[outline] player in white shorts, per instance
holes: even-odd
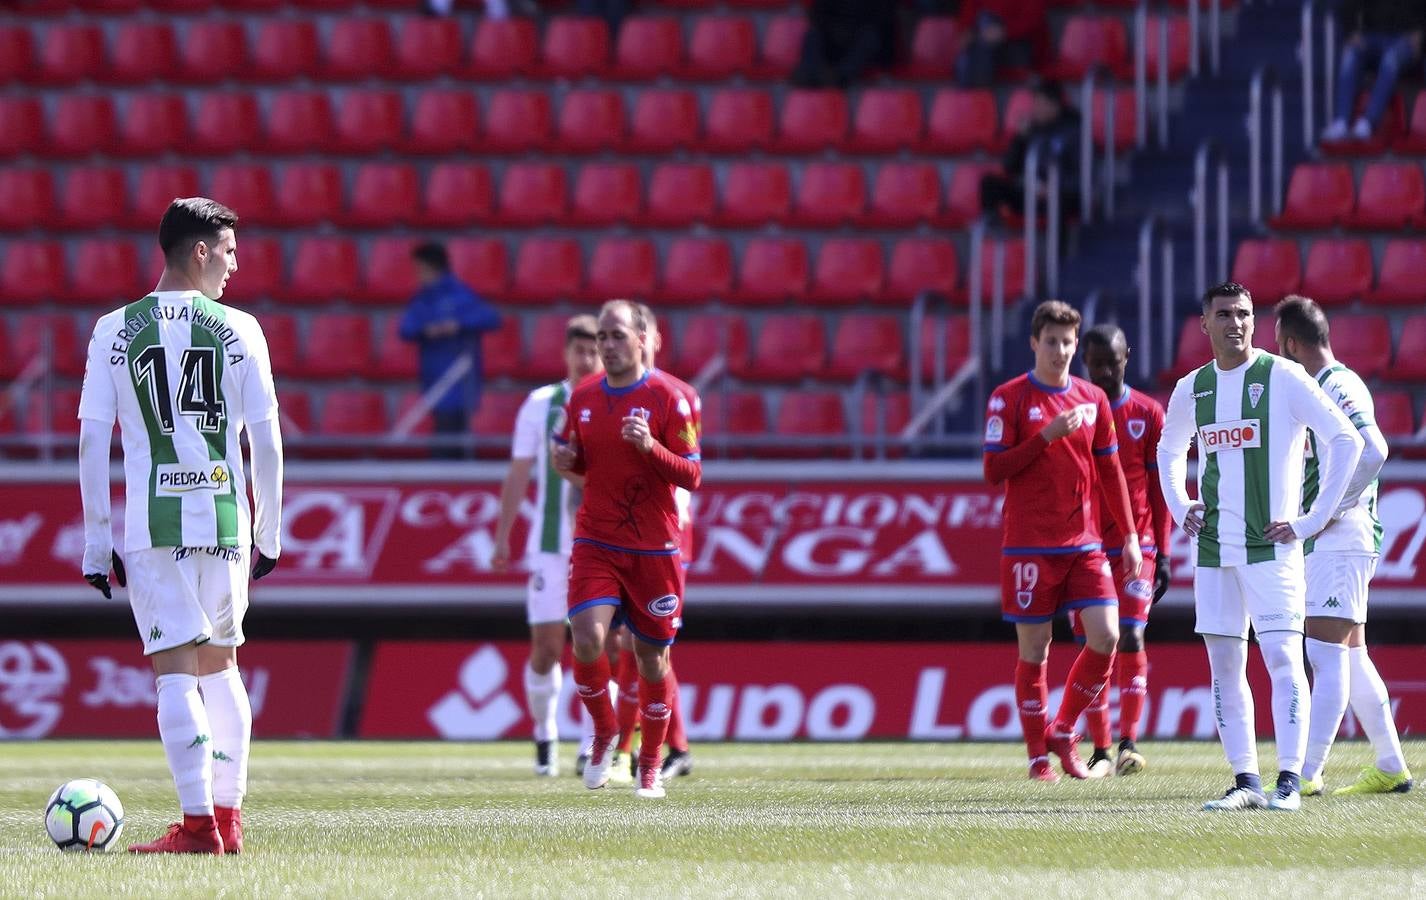
[[[124,539],[131,607],[156,676],[158,727],[184,815],[161,839],[129,847],[132,852],[236,853],[242,850],[241,802],[245,794],[252,713],[235,661],[247,605],[247,579],[269,574],[279,556],[282,462],[277,403],[265,337],[254,316],[217,302],[237,267],[234,212],[210,199],[174,199],[158,228],[166,266],[152,294],[100,317],[93,332],[79,407],[81,486],[85,523],[84,577],[108,598],[110,566],[123,587],[125,570],[112,545],[109,472],[110,441],[116,418],[121,431],[126,491]],[[240,441],[248,431],[256,512],[250,515]]]
[[[1376,764],[1363,768],[1357,783],[1336,790],[1336,794],[1407,793],[1414,783],[1405,763],[1386,688],[1368,654],[1364,639],[1369,585],[1380,556],[1382,529],[1377,513],[1378,476],[1388,454],[1387,442],[1375,422],[1373,397],[1358,375],[1337,361],[1331,349],[1329,323],[1319,304],[1294,294],[1276,306],[1276,338],[1283,355],[1303,365],[1357,429],[1364,442],[1363,453],[1345,495],[1325,529],[1304,543],[1306,574],[1306,651],[1313,670],[1312,706],[1302,784],[1304,796],[1323,793],[1322,772],[1349,702],[1377,756]],[[1305,513],[1315,505],[1319,482],[1315,438],[1309,437],[1302,502]]]
[[[549,460],[550,437],[562,428],[565,402],[576,385],[602,368],[595,344],[597,324],[592,315],[573,316],[566,325],[564,356],[567,372],[566,380],[532,390],[518,411],[513,439],[511,464],[502,486],[500,518],[496,529],[493,568],[504,571],[511,563],[511,532],[533,477],[535,497],[524,559],[530,573],[527,591],[527,618],[531,631],[531,653],[523,673],[527,706],[533,721],[537,775],[557,776],[557,703],[563,678],[560,660],[564,651],[568,610],[567,589],[574,514],[579,506],[581,478],[567,480],[554,471]]]
[[[1267,807],[1280,810],[1300,809],[1299,781],[1305,750],[1309,698],[1301,638],[1305,613],[1301,540],[1319,533],[1343,497],[1361,452],[1362,441],[1346,417],[1297,363],[1252,348],[1254,317],[1251,295],[1240,284],[1228,283],[1210,289],[1202,300],[1202,327],[1212,343],[1215,360],[1179,380],[1172,394],[1157,454],[1163,493],[1174,518],[1194,540],[1196,629],[1204,637],[1212,673],[1218,732],[1236,781],[1223,797],[1204,806],[1212,811]],[[1272,707],[1279,771],[1272,797],[1263,796],[1253,725],[1253,701],[1245,675],[1249,624],[1256,633],[1272,683]],[[1300,515],[1304,448],[1309,427],[1318,440],[1320,468],[1319,507]],[[1198,501],[1186,491],[1186,453],[1195,436],[1198,444]]]

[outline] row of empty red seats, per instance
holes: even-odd
[[[115,27],[109,41],[98,24],[59,22],[41,26],[11,25],[0,30],[0,80],[67,85],[88,81],[139,83],[172,80],[188,83],[286,81],[302,78],[360,81],[370,77],[421,80],[444,76],[498,80],[510,78],[596,78],[641,81],[667,77],[716,81],[738,76],[781,80],[796,66],[807,22],[801,13],[770,18],[759,37],[757,23],[750,16],[698,15],[687,30],[676,15],[630,16],[612,41],[603,19],[571,16],[552,17],[541,36],[533,19],[480,20],[469,38],[458,19],[406,16],[395,29],[385,17],[340,18],[324,29],[313,19],[274,17],[260,20],[250,29],[240,21],[196,20],[177,28],[167,21],[129,21]],[[1060,33],[1058,58],[1047,75],[1075,79],[1100,66],[1123,78],[1133,75],[1126,20],[1118,16],[1071,16]],[[931,79],[949,79],[960,37],[951,18],[927,17],[917,23],[901,76]],[[1189,37],[1185,18],[1169,17],[1169,73],[1176,78],[1188,69]],[[1150,71],[1157,71],[1159,47],[1156,15],[1147,49]]]
[[[219,6],[218,0],[17,0],[17,11],[29,17],[44,17],[62,15],[76,10],[103,15],[127,15],[147,9],[170,14],[194,14],[208,11]],[[251,16],[259,16],[289,10],[305,10],[319,12],[353,12],[360,7],[376,10],[410,11],[411,5],[405,0],[365,0],[361,3],[343,0],[230,0],[220,6],[224,10]],[[723,6],[761,10],[786,10],[791,4],[786,0],[664,0],[659,6],[677,10],[703,10]],[[1105,8],[1135,9],[1142,0],[1049,0],[1047,6],[1064,9],[1073,9],[1090,6]],[[1178,9],[1187,9],[1189,0],[1171,0],[1170,5]],[[1236,7],[1236,0],[1222,0],[1220,7],[1226,10]],[[1201,9],[1208,9],[1208,0],[1197,0]]]
[[[831,149],[853,154],[887,154],[910,150],[946,156],[999,150],[1029,112],[1031,97],[1023,88],[1010,96],[1002,123],[992,91],[939,89],[924,108],[920,91],[897,88],[867,88],[853,102],[844,91],[791,90],[778,102],[772,90],[727,87],[713,92],[703,113],[695,90],[649,89],[640,92],[628,111],[622,91],[600,87],[565,92],[558,102],[546,91],[510,88],[493,91],[483,112],[475,92],[455,89],[424,90],[415,95],[408,112],[402,92],[389,89],[352,89],[335,98],[322,90],[289,90],[273,94],[264,108],[253,93],[208,93],[190,103],[181,93],[135,93],[120,108],[110,95],[68,92],[54,98],[48,117],[38,97],[0,97],[0,156],[27,153],[66,157],[108,154],[137,158],[159,156],[181,146],[185,154],[222,156],[240,152],[285,155],[305,153],[368,155],[388,151],[427,155],[528,153],[588,154],[609,151],[662,154],[681,149],[733,154],[759,150],[800,155]],[[1132,92],[1121,90],[1114,94],[1116,147],[1133,141],[1135,116]],[[1094,94],[1092,124],[1095,142],[1104,143],[1106,91]]]
[[[1374,304],[1416,305],[1426,301],[1426,240],[1403,238],[1387,240],[1379,265],[1374,265],[1371,243],[1365,239],[1320,238],[1311,243],[1304,258],[1297,240],[1279,238],[1248,239],[1238,244],[1231,279],[1248,287],[1257,303],[1272,303],[1291,293],[1304,294],[1326,305],[1343,304],[1357,298]]]
[[[966,297],[955,244],[947,238],[902,237],[886,250],[876,238],[829,238],[814,249],[797,238],[759,237],[746,241],[736,259],[732,244],[720,238],[684,237],[670,241],[661,261],[653,240],[637,237],[605,238],[594,245],[586,267],[580,242],[576,238],[539,237],[523,240],[512,255],[503,239],[459,238],[447,242],[454,272],[480,293],[507,302],[546,304],[558,299],[600,301],[613,297],[633,297],[677,305],[702,305],[717,299],[740,305],[773,306],[793,302],[848,305],[863,302],[908,304],[922,291],[932,291],[957,301]],[[299,303],[358,302],[384,304],[404,302],[417,287],[410,257],[412,238],[378,238],[364,252],[350,237],[312,236],[297,240],[290,265],[284,264],[281,240],[257,235],[239,237],[238,266],[224,299],[240,303],[263,298]],[[0,304],[23,306],[59,301],[117,306],[151,289],[163,267],[157,248],[111,237],[75,241],[68,256],[58,240],[9,241],[0,264]],[[1024,241],[1005,240],[1005,287],[1012,297],[1024,280]],[[987,241],[982,249],[982,296],[990,297],[996,241]]]
[[[1393,230],[1426,226],[1426,178],[1419,163],[1403,161],[1368,162],[1362,169],[1360,187],[1356,187],[1351,166],[1343,163],[1301,163],[1292,171],[1282,212],[1271,220],[1273,227],[1285,229],[1322,229],[1334,226],[1378,230]]]

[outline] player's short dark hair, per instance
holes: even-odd
[[[594,316],[587,314],[580,314],[571,317],[566,323],[565,338],[566,346],[579,339],[595,340],[597,335],[597,321]]]
[[[1212,307],[1214,300],[1220,297],[1235,297],[1240,295],[1248,299],[1249,303],[1253,302],[1251,293],[1245,286],[1239,283],[1229,281],[1209,288],[1202,297],[1202,310],[1205,314]]]
[[[613,299],[603,304],[599,314],[599,318],[620,308],[627,309],[631,324],[638,333],[645,334],[648,330],[648,323],[640,306],[642,305],[626,299]]]
[[[1037,82],[1031,89],[1033,94],[1053,102],[1061,106],[1066,104],[1065,96],[1062,86],[1058,81],[1051,79],[1047,79]]]
[[[187,253],[199,240],[213,244],[221,230],[234,228],[238,220],[237,214],[231,209],[211,199],[200,197],[175,198],[163,215],[158,229],[158,242],[166,259],[172,259],[177,255]]]
[[[1038,339],[1045,326],[1050,324],[1057,325],[1072,326],[1078,333],[1082,320],[1079,312],[1065,302],[1058,300],[1047,300],[1038,305],[1034,311],[1031,323],[1031,332],[1033,337]]]
[[[441,272],[449,271],[450,267],[449,253],[443,243],[432,241],[418,244],[412,251],[412,258],[416,261]]]
[[[1307,297],[1299,295],[1288,295],[1276,305],[1274,310],[1278,326],[1283,334],[1310,346],[1325,347],[1329,346],[1330,328],[1327,318],[1317,302]]]
[[[1094,345],[1112,349],[1117,342],[1127,348],[1127,339],[1122,330],[1119,326],[1111,323],[1101,323],[1085,331],[1080,342],[1087,346]]]

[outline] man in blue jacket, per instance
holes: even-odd
[[[412,250],[421,287],[411,299],[400,325],[400,337],[405,340],[419,343],[421,386],[427,392],[463,357],[470,357],[469,370],[451,383],[432,408],[436,435],[446,439],[463,438],[469,434],[469,417],[479,406],[483,375],[481,336],[500,327],[502,317],[490,303],[476,294],[451,272],[447,250],[441,243],[427,242]],[[447,439],[433,448],[434,458],[463,458],[469,455],[466,447]]]

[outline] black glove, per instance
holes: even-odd
[[[258,580],[271,573],[277,565],[277,559],[267,557],[259,551],[253,568],[251,576],[253,580]]]
[[[105,599],[112,599],[112,593],[107,573],[84,575],[86,581],[102,593]],[[111,555],[111,565],[114,575],[116,584],[121,587],[126,587],[126,573],[121,559],[115,550]]]
[[[1157,604],[1163,597],[1169,589],[1171,573],[1171,560],[1166,556],[1157,556],[1156,561],[1156,567],[1154,584],[1153,603]]]

